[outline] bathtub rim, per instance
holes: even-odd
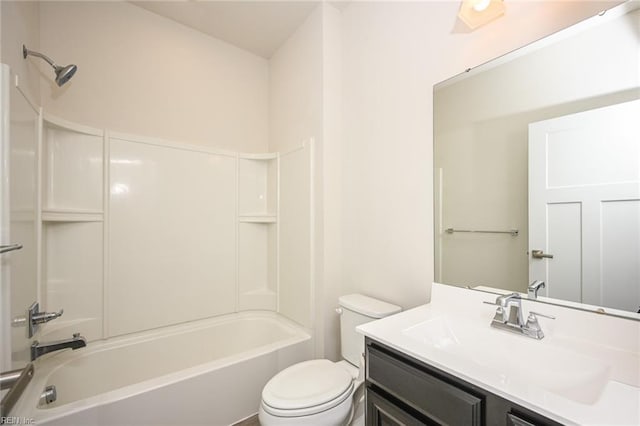
[[[312,339],[312,333],[304,327],[278,313],[266,311],[244,311],[195,321],[90,342],[85,350],[77,351],[65,350],[58,353],[49,354],[34,362],[35,374],[24,393],[10,414],[16,416],[33,419],[37,423],[41,421],[50,421],[88,409],[128,398],[175,383],[188,380],[203,374],[280,350]],[[40,394],[53,374],[73,361],[93,354],[188,332],[196,331],[243,319],[263,319],[272,321],[292,332],[291,336],[241,352],[178,370],[82,399],[73,401],[51,408],[39,408]]]

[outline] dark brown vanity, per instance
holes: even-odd
[[[397,351],[370,338],[366,338],[366,426],[407,425],[498,426],[561,425],[556,422],[474,385]]]

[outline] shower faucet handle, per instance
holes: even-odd
[[[28,310],[27,317],[28,337],[31,338],[37,332],[39,324],[43,324],[55,319],[63,315],[64,311],[65,310],[61,309],[57,312],[39,312],[39,302],[34,302]]]
[[[63,315],[64,311],[63,309],[59,309],[61,310],[57,312],[42,312],[37,314],[32,317],[32,322],[39,324],[45,323],[57,318]]]

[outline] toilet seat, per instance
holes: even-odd
[[[311,415],[328,410],[340,404],[350,397],[353,390],[353,377],[342,367],[326,359],[319,359],[300,363],[292,366],[280,372],[269,381],[263,390],[262,397],[262,405],[265,411],[275,416],[282,417],[294,417]]]

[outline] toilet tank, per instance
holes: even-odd
[[[359,294],[352,294],[339,297],[339,303],[342,312],[340,319],[341,343],[341,350],[342,358],[354,365],[359,367],[360,357],[364,350],[364,336],[355,331],[356,327],[362,324],[400,312],[401,308],[398,306]]]

